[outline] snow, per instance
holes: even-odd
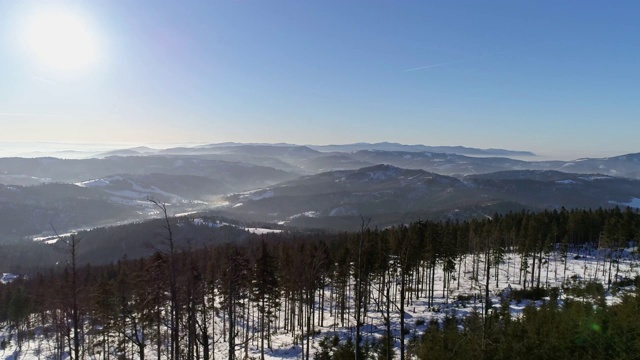
[[[251,200],[255,201],[272,197],[274,196],[274,192],[272,190],[268,190],[260,189],[261,190],[256,190],[248,192],[242,193],[241,194],[240,198],[245,199]]]
[[[216,228],[220,227],[227,224],[225,224],[217,221],[205,220],[201,218],[197,218],[192,220],[195,225],[198,226],[205,226],[209,227]]]
[[[198,213],[198,211],[190,211],[188,212],[180,213],[173,215],[176,217],[183,217]]]
[[[126,180],[121,176],[117,175],[114,175],[103,178],[95,179],[88,180],[83,182],[81,182],[74,184],[80,186],[85,187],[102,187],[106,186],[111,185],[111,182],[122,181]]]
[[[609,203],[627,207],[638,208],[640,208],[640,198],[632,197],[630,201],[626,203],[621,202],[609,201]]]
[[[6,284],[18,278],[18,275],[17,275],[10,273],[2,273],[2,276],[0,276],[0,283],[5,284]]]
[[[77,231],[73,231],[65,233],[54,235],[37,236],[32,238],[32,240],[38,242],[42,242],[46,244],[52,244],[56,243],[59,239],[69,237],[77,234]]]
[[[419,335],[425,331],[427,323],[435,319],[441,320],[452,315],[463,317],[475,312],[483,312],[484,275],[482,270],[476,280],[472,276],[473,258],[469,254],[456,263],[456,269],[448,289],[443,289],[445,274],[439,264],[435,276],[435,303],[430,308],[423,297],[409,300],[403,316],[408,330]],[[543,260],[541,286],[558,287],[574,278],[597,281],[607,286],[606,267],[604,261],[607,251],[581,249],[579,253],[568,253],[565,272],[565,263],[559,253],[552,253]],[[521,259],[516,253],[507,253],[500,267],[498,280],[492,272],[489,283],[490,297],[493,311],[499,309],[501,297],[514,290],[521,289],[522,285],[518,270],[521,266]],[[314,327],[320,334],[311,338],[311,358],[319,349],[319,342],[325,337],[337,336],[342,340],[355,337],[355,321],[353,309],[345,318],[345,323],[340,323],[339,314],[330,312],[327,300],[323,308],[317,291],[315,308],[323,311],[324,325]],[[35,339],[24,344],[19,353],[14,338],[0,356],[3,359],[19,359],[32,360],[53,357],[55,337],[46,338],[37,330]],[[270,360],[275,359],[300,357],[302,351],[300,342],[295,342],[291,334],[276,328],[272,336],[272,349],[265,349],[265,358]],[[365,340],[378,339],[383,335],[384,321],[379,311],[373,303],[363,320],[362,334]],[[624,250],[619,261],[619,278],[633,278],[639,275],[638,259],[633,247]],[[508,306],[512,316],[521,316],[525,307],[531,305],[541,306],[542,301],[531,301],[525,300],[521,302],[511,301]],[[396,338],[395,348],[397,356],[399,344],[397,340],[400,330],[400,315],[395,308],[391,313],[391,329]],[[227,358],[227,344],[216,337],[214,358]],[[251,341],[247,350],[249,358],[259,358],[260,351],[257,342]],[[629,292],[624,290],[615,295],[608,291],[606,295],[607,304],[614,304],[619,301],[620,295]],[[215,334],[222,334],[223,314],[218,314],[215,320]],[[0,339],[10,339],[16,334],[6,327],[0,329]],[[153,346],[148,346],[146,355],[149,359],[157,357]],[[250,228],[246,230],[258,233],[280,231],[270,229]],[[375,290],[381,288],[381,284],[372,282],[373,298],[377,297]],[[333,288],[327,285],[325,299],[332,296]],[[236,353],[237,358],[244,357],[244,350],[238,346]],[[561,293],[559,300],[561,305],[569,296]],[[214,223],[201,219],[193,219],[204,224]],[[354,299],[351,295],[346,300],[353,306]],[[130,343],[126,353],[134,354]],[[7,276],[12,274],[3,274],[3,281]],[[530,278],[531,274],[525,275]]]
[[[567,185],[572,184],[576,184],[576,181],[568,179],[569,180],[560,180],[556,181],[556,183],[561,184]]]
[[[308,217],[312,218],[321,216],[320,215],[320,212],[314,211],[309,211],[301,213],[289,217],[289,219],[293,219],[301,217]]]
[[[611,177],[607,176],[589,176],[587,177],[579,177],[580,179],[588,181],[601,180],[608,180],[612,179]]]
[[[632,198],[630,202],[624,205],[626,205],[631,207],[640,208],[640,198],[634,198],[636,197]]]
[[[230,226],[256,234],[261,235],[259,234],[276,233],[281,233],[283,230],[263,228],[253,227],[250,228],[238,226],[227,223],[222,222],[215,220],[207,220],[200,218],[196,218],[191,221],[197,226],[205,226],[213,228],[218,228],[224,226]]]
[[[110,185],[110,182],[106,179],[93,179],[95,180],[90,180],[82,182],[76,183],[75,185],[83,187],[89,187],[87,188],[98,187],[104,187]]]
[[[260,228],[242,228],[245,230],[258,235],[270,233],[280,233],[284,231],[282,230],[276,229]]]
[[[123,178],[122,176],[115,175],[103,178],[90,180],[77,183],[75,185],[88,188],[105,187],[112,185],[112,182],[125,182],[131,188],[124,190],[115,190],[105,189],[104,191],[112,195],[113,195],[112,200],[127,205],[131,205],[135,206],[136,204],[128,201],[127,199],[140,200],[144,200],[150,197],[163,196],[177,202],[186,202],[186,200],[175,194],[169,193],[154,186],[145,187],[128,179]]]

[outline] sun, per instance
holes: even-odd
[[[26,23],[24,34],[24,42],[29,53],[39,64],[52,70],[68,72],[82,70],[94,65],[98,59],[98,47],[96,39],[91,28],[84,18],[78,14],[62,11],[52,11],[33,14]]]

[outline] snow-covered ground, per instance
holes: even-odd
[[[262,228],[254,227],[243,227],[223,222],[198,218],[194,218],[192,221],[195,225],[200,226],[205,226],[209,227],[216,228],[223,226],[230,226],[247,231],[251,233],[257,234],[278,233],[282,232],[282,230],[276,229]]]
[[[635,208],[639,208],[640,210],[640,198],[638,198],[632,197],[629,202],[620,202],[610,201],[609,203],[615,204],[617,205]]]
[[[18,277],[19,276],[14,274],[8,273],[2,273],[0,277],[0,283],[4,284],[8,283],[12,281]]]
[[[456,262],[456,268],[452,275],[449,288],[444,288],[445,275],[440,266],[435,276],[435,303],[429,308],[426,298],[409,298],[404,317],[409,333],[408,338],[424,332],[431,319],[441,319],[448,315],[465,316],[475,311],[482,312],[485,306],[483,302],[485,278],[482,269],[484,264],[480,261],[477,279],[472,277],[473,257],[469,255]],[[540,284],[544,287],[559,287],[564,283],[584,280],[601,282],[606,290],[609,276],[620,279],[629,278],[633,279],[640,274],[637,248],[628,248],[619,253],[620,259],[610,267],[607,258],[609,254],[606,250],[583,250],[579,253],[568,253],[566,264],[559,253],[552,253],[545,257],[540,272]],[[351,306],[343,325],[335,312],[331,312],[329,299],[333,296],[332,287],[328,286],[325,290],[325,301],[323,310],[324,326],[314,328],[320,332],[312,338],[311,353],[319,351],[319,343],[324,337],[337,335],[340,339],[355,338],[353,296],[349,299]],[[492,269],[489,285],[492,308],[499,308],[502,292],[523,288],[523,279],[520,274],[521,260],[517,254],[508,253],[500,265],[497,279]],[[24,360],[52,358],[53,339],[45,339],[40,333],[35,340],[22,345],[22,350],[18,353],[14,340],[10,342],[4,351],[0,351],[0,359],[9,360],[26,359]],[[294,339],[289,332],[283,331],[281,326],[274,325],[275,330],[272,336],[272,350],[266,350],[266,359],[299,358],[302,353],[301,344]],[[381,312],[372,302],[365,317],[362,329],[365,341],[380,338],[383,334],[385,326]],[[215,319],[215,358],[226,358],[228,353],[226,343],[220,338],[223,331],[222,311]],[[391,310],[391,325],[395,338],[395,348],[398,353],[400,326],[400,316],[397,310]],[[246,350],[250,358],[260,358],[259,339],[252,337]],[[526,300],[520,303],[513,301],[509,304],[511,313],[516,316],[521,313],[527,304],[536,304]],[[606,295],[607,303],[614,303],[619,297],[609,290]],[[203,226],[220,226],[220,223],[209,222],[201,219],[193,220]],[[9,339],[9,328],[0,328],[0,339]],[[129,345],[126,358],[137,358],[134,348]],[[151,359],[156,357],[152,346],[148,346],[146,356]],[[244,357],[245,348],[236,348],[236,355],[240,358]],[[377,297],[376,290],[380,284],[372,284],[372,298]],[[316,308],[321,309],[320,297],[317,293]],[[93,359],[103,359],[100,355],[95,354],[87,357]],[[530,286],[531,273],[527,273],[527,286]],[[560,301],[568,295],[560,294]]]

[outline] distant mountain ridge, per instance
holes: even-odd
[[[565,207],[635,206],[640,203],[640,153],[612,157],[581,159],[570,161],[528,161],[499,156],[474,156],[428,151],[421,145],[404,145],[392,143],[337,145],[342,149],[284,144],[257,144],[224,143],[160,149],[141,147],[109,151],[97,157],[84,159],[34,158],[0,158],[0,208],[8,222],[0,234],[0,241],[36,235],[49,229],[52,222],[60,232],[157,216],[147,199],[152,198],[169,204],[172,214],[184,214],[209,210],[225,212],[230,217],[248,221],[288,222],[301,226],[332,228],[340,218],[339,228],[351,226],[359,214],[370,214],[382,225],[430,217],[452,216],[457,217],[482,216],[496,212]],[[57,193],[69,194],[64,200],[56,197]],[[363,147],[380,147],[384,149],[356,150]]]
[[[151,153],[164,154],[201,154],[224,151],[231,151],[246,148],[260,149],[269,153],[278,152],[278,149],[301,149],[314,150],[318,152],[355,152],[365,150],[396,151],[413,152],[429,152],[475,156],[526,157],[535,157],[536,155],[529,151],[525,151],[501,149],[483,149],[460,146],[429,146],[420,144],[410,145],[390,142],[368,143],[363,142],[359,143],[346,144],[318,145],[303,145],[284,143],[247,143],[225,142],[201,145],[190,147],[176,147],[164,149],[151,149],[147,147],[143,147],[124,149],[111,151],[101,154],[101,156],[124,155],[122,156],[149,154]]]
[[[491,148],[487,149],[472,148],[461,146],[429,146],[420,144],[412,145],[407,145],[398,143],[386,142],[379,143],[358,143],[339,145],[308,145],[309,148],[320,151],[327,152],[352,152],[366,150],[396,151],[411,152],[428,152],[477,156],[482,156],[521,157],[528,156],[533,157],[537,155],[529,151],[525,151],[501,149],[495,149]]]
[[[125,156],[180,156],[197,157],[202,159],[235,162],[271,167],[278,170],[305,175],[334,170],[352,170],[379,164],[388,164],[398,167],[410,169],[419,169],[444,175],[458,175],[477,174],[513,170],[555,170],[576,173],[601,173],[617,177],[640,178],[640,154],[626,154],[614,157],[577,159],[572,161],[552,160],[536,161],[533,153],[526,151],[518,151],[499,149],[476,149],[457,146],[434,147],[422,145],[407,145],[383,142],[374,144],[362,143],[343,145],[311,145],[226,143],[202,145],[193,147],[180,147],[156,150],[148,148],[119,150],[105,153],[98,157]],[[532,158],[528,162],[522,158]],[[515,159],[508,156],[520,158]]]

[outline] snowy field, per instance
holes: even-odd
[[[444,288],[446,279],[440,263],[435,276],[435,303],[429,307],[425,298],[418,298],[408,294],[404,317],[409,334],[407,340],[424,332],[429,321],[436,318],[441,319],[448,315],[465,316],[475,311],[484,312],[484,296],[486,280],[483,275],[483,257],[476,258],[476,266],[479,270],[477,279],[473,279],[474,258],[469,255],[457,260],[455,271],[449,273],[449,288]],[[598,281],[607,289],[610,276],[613,281],[628,278],[632,279],[640,274],[640,267],[636,248],[627,248],[613,256],[619,260],[610,263],[608,251],[583,250],[579,253],[568,253],[566,265],[559,253],[551,253],[544,257],[542,267],[536,270],[536,281],[539,273],[541,287],[561,287],[564,283],[580,281]],[[355,338],[355,313],[352,296],[348,297],[351,304],[344,323],[340,322],[335,304],[335,297],[330,286],[325,288],[325,304],[320,303],[320,295],[317,291],[316,309],[322,309],[323,327],[315,326],[316,334],[311,338],[310,359],[319,349],[319,343],[323,338],[337,335],[340,339]],[[24,343],[20,352],[16,346],[15,336],[6,325],[0,325],[0,341],[4,341],[5,349],[0,351],[0,359],[9,360],[54,359],[54,339],[44,337],[39,329],[33,329],[36,334],[35,340]],[[493,309],[499,307],[501,298],[508,291],[522,288],[525,274],[521,272],[521,260],[516,254],[508,253],[499,267],[498,277],[492,268],[489,283],[489,292]],[[273,326],[270,349],[265,349],[266,359],[300,358],[303,350],[299,335],[295,338],[283,330],[281,320],[276,320]],[[255,324],[244,324],[242,319],[238,319],[238,333],[235,352],[237,358],[260,358],[260,340],[257,336],[245,335],[245,331]],[[365,342],[382,337],[385,327],[381,309],[371,302],[363,322],[362,332]],[[228,349],[223,337],[223,310],[214,318],[213,359],[228,358]],[[396,356],[399,353],[400,315],[396,308],[391,313],[391,327],[394,335]],[[526,300],[521,302],[510,301],[510,312],[516,317],[531,302]],[[138,359],[137,348],[129,344],[121,354],[125,359]],[[607,290],[606,299],[607,303],[614,303],[622,292],[634,290],[629,287],[616,294]],[[91,353],[87,351],[85,359],[106,359],[99,351]],[[148,344],[146,358],[158,358],[153,345]],[[372,300],[380,295],[376,290],[380,284],[371,284]],[[87,334],[84,341],[88,344],[97,341]],[[3,274],[3,281],[12,279],[10,275]],[[527,287],[531,285],[531,275],[529,271]],[[560,292],[560,302],[566,296]],[[110,358],[117,359],[112,353]],[[246,344],[241,343],[248,338]]]

